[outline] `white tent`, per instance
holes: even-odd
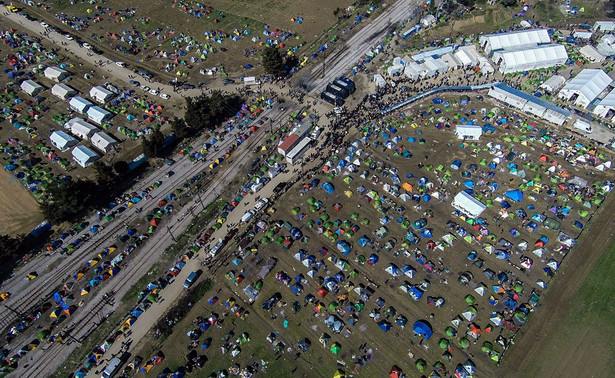
[[[78,143],[78,140],[74,138],[68,134],[62,131],[58,130],[53,132],[49,137],[51,144],[57,148],[62,152],[67,150]]]
[[[103,132],[96,132],[91,138],[91,144],[96,148],[100,150],[105,153],[109,151],[115,147],[119,143],[117,141],[107,134]]]
[[[482,127],[475,125],[456,125],[455,132],[458,139],[478,140],[482,134]]]
[[[546,29],[528,29],[530,30],[525,30],[485,35],[480,37],[479,42],[480,46],[489,54],[493,51],[505,49],[511,49],[534,46],[541,44],[550,43],[550,37]]]
[[[91,106],[93,106],[93,103],[79,96],[75,96],[69,100],[69,105],[72,110],[80,114],[86,114],[86,113]]]
[[[467,45],[459,47],[457,51],[454,54],[454,56],[460,64],[465,67],[472,66],[476,66],[478,63],[480,55],[477,50],[475,45]]]
[[[487,287],[481,282],[474,290],[478,295],[483,296],[487,291]]]
[[[432,57],[425,57],[424,60],[423,65],[427,67],[428,67],[429,71],[433,71],[439,74],[442,74],[447,72],[449,68],[448,64],[447,64],[443,61],[440,59],[435,59]]]
[[[540,89],[542,89],[550,93],[554,93],[558,90],[565,84],[566,80],[563,76],[559,75],[553,75],[540,86]]]
[[[596,21],[594,24],[592,29],[595,31],[599,30],[604,32],[605,31],[611,31],[615,30],[615,21]]]
[[[87,113],[88,119],[97,124],[102,124],[106,122],[112,118],[113,114],[97,106],[91,106],[87,111]]]
[[[599,52],[597,49],[590,45],[586,45],[579,49],[579,52],[589,60],[589,61],[597,63],[604,62],[602,61],[606,60],[606,56]]]
[[[408,78],[412,80],[416,80],[419,79],[420,75],[420,69],[419,65],[415,62],[409,62],[411,63],[407,63],[404,69],[404,73]]]
[[[384,78],[383,78],[381,74],[375,74],[373,78],[373,80],[378,88],[382,88],[382,87],[386,86],[386,82]]]
[[[58,84],[55,84],[51,89],[52,94],[59,98],[63,100],[67,100],[69,98],[74,96],[79,92],[68,85],[61,83]]]
[[[387,72],[389,76],[396,76],[401,74],[404,70],[404,66],[400,64],[395,64],[387,68]]]
[[[44,73],[45,77],[49,79],[53,80],[57,82],[64,80],[65,78],[69,76],[69,72],[63,69],[57,67],[51,66],[46,68],[45,67]]]
[[[420,23],[426,28],[432,25],[436,24],[437,20],[435,16],[430,14],[429,14],[424,17],[420,19]]]
[[[492,60],[499,66],[499,71],[503,73],[508,73],[533,70],[561,65],[567,61],[568,55],[564,46],[559,44],[548,44],[527,48],[523,48],[511,50],[503,50],[494,52]]]
[[[92,150],[84,146],[78,146],[73,149],[72,154],[73,158],[81,167],[85,168],[101,157]]]
[[[66,123],[65,127],[69,128],[72,134],[76,136],[81,139],[87,140],[100,130],[95,126],[91,124],[80,118],[73,118]]]
[[[442,55],[440,59],[445,63],[448,65],[449,69],[453,70],[459,68],[460,64],[457,59],[456,59],[452,53],[447,53],[443,55]]]
[[[479,217],[486,208],[486,206],[466,192],[461,190],[455,197],[452,203],[453,207],[470,217],[475,218]]]
[[[113,92],[110,91],[100,86],[94,86],[96,87],[92,87],[89,93],[90,97],[96,101],[97,102],[103,104],[107,102],[114,96]]]
[[[43,86],[31,80],[26,80],[22,82],[20,86],[21,90],[31,96],[37,96],[40,92],[44,90]]]
[[[559,93],[558,97],[573,101],[577,106],[586,107],[593,101],[612,83],[612,79],[601,69],[585,69],[566,84]]]

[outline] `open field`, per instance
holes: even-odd
[[[565,244],[576,238],[606,194],[600,187],[613,176],[583,164],[574,149],[594,150],[542,127],[522,120],[503,109],[478,99],[447,95],[442,103],[425,102],[383,123],[362,126],[367,134],[351,133],[346,143],[315,176],[321,184],[311,187],[311,178],[304,178],[273,205],[278,211],[259,217],[261,230],[215,274],[215,305],[202,300],[161,346],[153,343],[144,349],[148,354],[160,349],[167,355],[165,361],[151,371],[157,373],[168,367],[173,370],[186,362],[187,331],[199,328],[191,321],[200,315],[204,320],[213,313],[226,321],[203,332],[196,343],[198,354],[205,354],[209,360],[203,371],[207,374],[240,362],[242,368],[262,358],[274,369],[289,368],[305,375],[313,368],[321,375],[332,375],[340,360],[346,372],[360,372],[368,376],[384,376],[395,363],[412,376],[415,368],[451,373],[469,359],[477,366],[479,375],[497,376],[499,359],[507,360],[511,341],[534,311],[548,313],[549,307],[540,306],[543,287],[547,287],[570,249]],[[455,214],[449,202],[459,192],[467,189],[489,207],[476,220]],[[494,124],[496,133],[483,135],[479,141],[463,143],[455,139],[447,124],[469,122]],[[272,257],[277,264],[262,280],[263,287],[252,305],[242,289],[259,281],[260,269]],[[285,353],[277,360],[273,344],[264,341],[264,335],[277,331]],[[415,321],[426,321],[434,332],[430,339],[412,333]],[[242,332],[248,332],[252,340],[240,346],[241,353],[234,360],[228,354]],[[274,293],[281,293],[281,305],[264,312],[260,305]],[[312,346],[296,359],[295,343],[306,337]],[[586,190],[566,183],[576,175],[589,180]],[[220,337],[232,331],[225,355],[220,354]],[[334,331],[324,323],[331,316],[342,325]],[[329,181],[335,189],[329,196],[319,185]],[[232,314],[242,308],[250,313],[244,321]],[[318,342],[324,332],[331,337],[325,349]],[[342,347],[337,356],[329,351],[335,341]],[[590,152],[602,162],[610,158],[602,152]],[[443,307],[429,306],[442,297]],[[209,346],[203,351],[201,344],[210,337]],[[412,291],[414,299],[400,288]],[[425,224],[415,223],[423,217]]]
[[[38,206],[35,200],[21,184],[6,171],[0,168],[0,234],[17,235],[30,232],[35,226],[42,222],[43,218],[39,211]]]

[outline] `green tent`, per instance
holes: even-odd
[[[333,344],[330,349],[333,354],[337,354],[339,353],[341,349],[341,345],[337,342]]]
[[[448,339],[442,338],[438,341],[438,345],[441,349],[445,350],[449,349],[450,343]]]
[[[415,364],[416,368],[422,373],[425,372],[427,364],[425,360],[421,359],[418,359]]]
[[[443,359],[448,362],[452,360],[452,355],[449,351],[445,351],[442,355],[442,359]]]
[[[315,198],[314,197],[310,197],[307,199],[307,203],[310,204],[315,204],[316,202]]]
[[[271,239],[267,236],[265,236],[261,238],[260,242],[265,245],[269,244],[271,241]]]
[[[334,312],[336,312],[338,307],[338,303],[336,301],[332,301],[328,306],[329,311]]]
[[[296,216],[298,215],[300,211],[300,207],[294,207],[291,211],[292,214]]]
[[[464,337],[459,340],[459,344],[462,349],[466,349],[470,347],[470,341],[466,338]]]
[[[353,213],[350,215],[350,219],[355,220],[357,220],[359,216],[359,213],[355,213],[357,212]]]
[[[445,334],[450,337],[452,337],[456,336],[457,332],[453,327],[449,326],[445,329]]]
[[[320,218],[321,220],[325,222],[329,220],[330,218],[330,217],[327,213],[323,213]]]
[[[472,305],[476,302],[476,300],[474,296],[470,294],[469,294],[465,296],[464,299],[467,304]]]
[[[490,342],[488,341],[484,341],[482,345],[481,350],[486,353],[489,353],[493,351],[493,344]]]
[[[353,180],[350,176],[346,176],[343,180],[345,183],[349,185]]]

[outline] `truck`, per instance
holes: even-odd
[[[186,279],[183,284],[183,287],[186,289],[190,288],[190,286],[197,280],[200,275],[200,271],[195,271],[191,273],[190,274]]]
[[[256,79],[256,77],[252,76],[248,76],[250,77],[244,77],[243,82],[244,80],[244,85],[248,86],[249,85],[260,85],[261,83],[261,81]]]
[[[326,88],[326,91],[344,99],[348,97],[349,96],[349,92],[344,88],[332,83],[329,83]]]
[[[326,91],[321,92],[321,99],[331,104],[336,106],[340,106],[344,104],[344,100],[336,95]]]
[[[252,210],[248,210],[243,216],[242,215],[241,222],[246,223],[250,221],[254,215],[256,213]]]
[[[125,352],[122,356],[118,357],[114,357],[103,371],[101,377],[104,378],[111,378],[115,376],[118,372],[123,364],[128,358],[130,354]]]

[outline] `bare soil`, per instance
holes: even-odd
[[[42,221],[43,217],[39,210],[37,202],[19,182],[10,173],[3,169],[0,169],[0,234],[18,235],[23,233],[27,233]]]

